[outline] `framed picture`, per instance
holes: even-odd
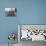
[[[16,16],[17,11],[16,8],[6,8],[4,9],[5,11],[5,15],[8,16]]]

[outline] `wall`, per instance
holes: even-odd
[[[6,43],[7,45],[8,41],[7,37],[9,33],[10,32],[18,32],[17,28],[17,24],[46,24],[46,0],[0,0],[0,44],[5,44]],[[16,7],[17,9],[17,16],[15,17],[6,17],[4,13],[4,8],[6,8],[7,7]],[[17,43],[17,40],[16,41]]]

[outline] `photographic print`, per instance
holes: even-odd
[[[8,16],[16,16],[16,11],[17,13],[16,8],[5,8],[5,15]]]

